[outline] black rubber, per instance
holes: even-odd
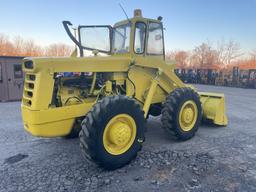
[[[149,114],[156,117],[157,116],[161,115],[162,105],[161,103],[156,103],[158,104],[152,104],[150,107],[148,114]]]
[[[177,139],[180,140],[187,140],[193,137],[197,131],[201,122],[202,116],[202,109],[200,100],[199,96],[193,89],[189,88],[177,88],[167,97],[162,110],[162,115],[161,119],[162,123],[162,127],[169,133]],[[179,121],[179,113],[183,104],[188,100],[192,100],[195,102],[198,109],[198,116],[195,124],[193,128],[189,131],[183,131],[180,126]]]
[[[95,162],[100,166],[109,169],[116,169],[121,167],[129,163],[132,159],[136,157],[137,153],[142,147],[142,141],[144,141],[144,128],[145,122],[144,113],[141,109],[138,103],[134,100],[128,97],[124,96],[109,96],[111,97],[106,97],[94,105],[90,111],[82,122],[82,129],[79,134],[80,138],[80,146],[83,154],[86,158]],[[111,118],[119,114],[127,114],[131,116],[135,121],[137,129],[137,132],[135,140],[129,150],[122,154],[118,155],[113,155],[107,152],[104,147],[103,142],[103,135],[105,127]]]

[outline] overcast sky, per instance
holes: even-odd
[[[0,33],[8,34],[11,39],[14,35],[19,35],[27,39],[33,39],[38,43],[44,45],[60,42],[72,44],[71,40],[67,36],[61,24],[62,20],[70,20],[74,25],[83,24],[113,24],[118,21],[126,18],[117,3],[121,3],[126,10],[129,17],[132,17],[134,8],[138,8],[142,9],[144,17],[155,18],[160,15],[163,16],[163,21],[165,28],[165,41],[167,50],[182,49],[189,50],[205,41],[215,42],[222,39],[232,39],[237,41],[245,52],[256,49],[256,0],[159,0],[107,0],[103,1],[95,0],[15,0],[0,0]]]

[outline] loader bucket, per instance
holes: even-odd
[[[225,105],[225,101],[224,94],[213,93],[205,92],[199,92],[200,98],[201,104],[202,102],[203,115],[203,119],[212,121],[213,123],[217,125],[226,126],[228,122],[228,120],[226,114]]]

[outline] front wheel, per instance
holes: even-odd
[[[123,166],[131,161],[136,156],[138,151],[141,149],[144,138],[144,122],[145,124],[144,114],[139,105],[135,100],[125,96],[112,96],[104,98],[95,105],[86,116],[82,123],[82,129],[80,133],[80,145],[82,150],[82,154],[87,158],[94,161],[99,165],[107,169],[115,169]]]
[[[197,131],[202,117],[202,110],[199,96],[193,89],[189,88],[178,88],[171,93],[166,99],[162,112],[162,124],[164,129],[180,140],[185,140],[189,139],[193,137]]]

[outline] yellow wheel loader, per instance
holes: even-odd
[[[135,10],[134,17],[117,23],[113,27],[105,25],[93,26],[78,26],[78,39],[71,33],[70,28],[72,24],[68,21],[63,22],[64,27],[71,39],[77,46],[77,56],[58,58],[25,58],[23,62],[23,69],[25,73],[24,91],[22,101],[22,115],[25,129],[34,136],[47,137],[75,137],[79,135],[82,154],[99,165],[107,169],[115,169],[123,166],[132,160],[141,148],[144,140],[145,122],[149,114],[155,116],[162,115],[162,127],[170,134],[181,140],[187,140],[194,136],[202,119],[224,126],[228,124],[225,112],[224,94],[198,92],[191,86],[185,85],[174,73],[175,64],[165,62],[164,38],[162,18],[152,19],[143,18],[140,10]],[[89,53],[93,56],[85,56]]]

